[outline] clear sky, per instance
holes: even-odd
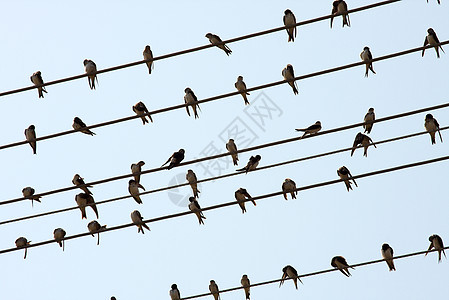
[[[398,255],[427,249],[429,235],[436,233],[449,245],[448,161],[358,180],[359,187],[348,193],[343,183],[301,192],[296,200],[285,201],[282,197],[268,198],[247,206],[244,216],[237,205],[205,213],[205,225],[200,227],[194,215],[149,224],[151,232],[138,235],[136,226],[102,234],[99,247],[91,236],[66,242],[64,253],[56,243],[29,249],[26,261],[22,250],[0,255],[0,299],[108,299],[114,294],[118,300],[167,299],[171,283],[177,283],[183,297],[208,292],[209,280],[214,279],[221,289],[238,286],[244,272],[253,283],[281,277],[284,265],[293,265],[301,274],[329,268],[332,256],[343,255],[350,264],[381,258],[381,245],[387,241]],[[69,186],[75,172],[81,175],[87,182],[130,173],[130,164],[145,160],[144,170],[161,166],[173,152],[184,147],[187,160],[225,151],[225,142],[233,129],[245,130],[239,148],[299,136],[294,130],[321,121],[325,130],[362,121],[367,109],[374,106],[377,118],[447,102],[449,47],[438,60],[433,49],[427,50],[423,59],[420,52],[373,64],[377,74],[364,79],[364,66],[299,81],[300,94],[295,96],[288,84],[250,93],[248,108],[239,95],[202,105],[197,121],[181,109],[153,116],[154,123],[143,126],[139,119],[96,129],[93,137],[79,133],[39,142],[35,156],[28,144],[0,151],[2,200],[20,197],[22,188],[32,185],[38,193]],[[24,140],[24,129],[34,123],[38,137],[70,129],[75,115],[89,125],[132,115],[132,105],[142,100],[150,110],[183,103],[184,89],[189,86],[200,99],[234,91],[236,76],[242,75],[248,87],[281,80],[281,70],[289,63],[293,65],[297,76],[358,61],[363,46],[369,46],[374,57],[422,46],[428,27],[433,27],[441,41],[449,39],[449,1],[409,0],[350,15],[351,28],[341,28],[341,18],[336,19],[332,30],[327,20],[298,28],[297,41],[288,44],[286,31],[229,44],[233,52],[229,57],[217,47],[156,62],[151,76],[144,65],[99,75],[97,90],[90,90],[86,78],[47,87],[45,99],[38,99],[36,89],[0,98],[1,145]],[[143,59],[142,52],[148,43],[156,56],[209,43],[204,35],[210,31],[226,39],[282,25],[283,10],[292,9],[298,21],[330,14],[332,1],[238,1],[73,1],[37,1],[5,1],[0,21],[2,48],[0,92],[30,85],[30,75],[40,69],[45,82],[83,73],[83,59],[92,59],[100,69]],[[386,263],[357,268],[350,279],[337,272],[305,279],[297,292],[289,280],[281,289],[275,284],[252,289],[252,299],[400,299],[447,298],[449,261],[438,264],[436,253],[397,261],[397,272],[389,272]],[[349,152],[202,184],[199,202],[204,207],[234,200],[234,191],[243,186],[253,196],[279,191],[285,178],[291,178],[300,186],[337,179],[336,168],[346,165],[354,175],[447,155],[449,134],[442,131],[444,143],[431,144],[428,134],[371,148],[366,159],[359,148],[351,158]],[[155,193],[142,197],[142,206],[130,199],[99,205],[99,223],[113,226],[130,222],[130,213],[137,208],[146,219],[188,210],[181,198],[191,193],[189,186],[175,191]],[[94,215],[88,208],[88,220],[82,220],[78,210],[1,226],[1,249],[13,248],[15,239],[23,235],[34,243],[52,238],[54,228],[63,227],[69,235],[85,232]],[[240,155],[240,167],[252,155],[261,154],[261,166],[351,146],[354,138],[362,127]],[[192,165],[142,176],[141,183],[148,191],[183,181],[186,171],[192,168],[200,179],[236,171],[223,160],[216,164]],[[72,206],[80,189],[41,198],[43,203],[24,201],[0,207],[1,221]],[[374,125],[371,135],[374,142],[423,130],[425,113]],[[91,188],[96,202],[127,194],[128,178]],[[449,109],[432,111],[441,126],[448,126]],[[245,299],[242,290],[222,295],[222,299]],[[268,105],[273,109],[262,120],[254,115]],[[375,2],[348,0],[350,9]]]

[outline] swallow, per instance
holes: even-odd
[[[150,229],[146,223],[144,221],[143,223],[143,218],[138,210],[134,210],[131,214],[131,218],[133,223],[138,227],[138,233],[141,232],[142,232],[143,235],[144,233],[143,227],[150,231]]]
[[[288,278],[293,279],[296,289],[298,289],[297,281],[299,280],[302,283],[301,279],[298,276],[298,274],[295,268],[290,265],[287,265],[282,269],[283,273],[280,283],[279,287],[281,287],[285,280],[286,279]]]
[[[351,153],[351,157],[358,145],[362,145],[364,148],[364,153],[363,155],[367,157],[367,151],[368,147],[372,144],[375,148],[377,148],[376,146],[370,137],[359,132],[356,136],[354,140],[353,147]]]
[[[151,49],[149,45],[146,45],[145,50],[144,48],[143,54],[144,60],[150,60],[146,62],[147,68],[148,66],[149,73],[150,75],[154,67],[153,62],[153,54]]]
[[[440,137],[441,142],[443,142],[441,132],[440,134],[440,129],[439,124],[432,114],[427,114],[425,118],[425,121],[424,126],[427,132],[429,132],[429,133],[431,137],[431,141],[432,145],[436,143],[435,134],[435,133],[437,130]]]
[[[292,179],[288,178],[286,178],[282,185],[282,189],[284,197],[285,200],[289,200],[287,198],[287,194],[290,193],[292,198],[292,199],[296,199],[296,196],[298,193],[297,189],[296,184]]]
[[[38,86],[40,87],[37,87],[39,96],[39,98],[44,98],[43,92],[47,93],[45,86],[41,86],[39,85],[43,85],[44,83],[40,71],[36,71],[38,72],[33,73],[31,77],[30,78],[31,82],[36,86]]]
[[[142,204],[143,203],[141,199],[139,194],[140,194],[139,188],[143,189],[145,192],[145,188],[139,183],[132,179],[130,180],[129,181],[128,190],[130,194],[133,198],[138,204]]]
[[[431,251],[434,247],[438,252],[438,262],[441,262],[442,257],[441,254],[442,252],[447,259],[444,249],[444,246],[442,238],[438,235],[435,234],[429,237],[430,245],[425,255],[426,256],[430,250]]]
[[[260,161],[261,157],[260,155],[255,155],[257,156],[251,156],[247,164],[244,168],[238,169],[235,171],[245,171],[245,173],[248,173],[250,171],[255,170],[258,165]]]
[[[209,289],[212,294],[214,298],[214,300],[219,300],[220,298],[218,285],[216,284],[214,280],[210,280],[210,282]]]
[[[24,260],[25,258],[26,260],[27,252],[27,247],[30,245],[31,241],[29,241],[24,237],[20,237],[16,239],[15,243],[17,248],[25,248]]]
[[[440,48],[444,54],[445,53],[441,45],[438,45],[440,42],[435,32],[432,28],[430,28],[427,30],[428,34],[425,38],[425,39],[423,47],[424,47],[428,45],[434,46],[437,56],[437,58],[440,58],[439,51]],[[422,56],[423,58],[425,51],[425,47],[422,51]]]
[[[189,203],[188,207],[190,211],[194,212],[198,219],[200,225],[205,223],[204,222],[203,219],[206,219],[201,210],[201,208],[198,202],[194,197],[190,197],[189,200],[190,203]]]
[[[342,0],[337,0],[333,2],[333,6],[331,14],[332,14],[330,21],[330,26],[332,29],[333,22],[333,18],[341,14],[343,19],[343,23],[342,27],[346,26],[350,27],[350,23],[349,14],[347,13],[348,9],[346,2]]]
[[[57,242],[64,252],[64,238],[66,235],[66,231],[61,228],[56,228],[53,233],[55,241]]]
[[[371,70],[372,72],[372,73],[376,74],[376,73],[373,69],[373,68],[371,60],[373,59],[369,47],[366,47],[366,45],[360,55],[362,61],[366,62],[366,66],[365,77],[368,77],[368,71]]]
[[[363,127],[365,129],[364,133],[366,133],[370,134],[371,131],[373,126],[373,122],[375,119],[375,117],[374,108],[369,108],[369,109],[364,118],[364,122]]]
[[[296,84],[295,77],[293,67],[291,64],[288,64],[282,71],[282,75],[284,78],[284,80],[288,82],[288,83],[292,88],[295,95],[297,95],[299,92],[297,86],[297,82]]]
[[[184,100],[186,105],[186,111],[190,117],[189,106],[191,106],[194,114],[195,119],[200,117],[199,116],[197,110],[197,108],[201,111],[197,98],[193,91],[188,87],[184,90],[185,92]]]
[[[237,147],[233,139],[229,139],[228,143],[226,144],[226,148],[231,155],[232,159],[233,159],[233,163],[234,165],[238,165],[238,158]]]
[[[308,134],[311,135],[315,134],[321,130],[322,128],[321,123],[320,121],[316,121],[316,123],[304,129],[295,129],[296,131],[300,131],[305,133],[300,137],[302,138]]]
[[[89,222],[87,226],[89,231],[92,235],[94,238],[94,234],[97,233],[97,245],[99,245],[100,238],[99,235],[100,232],[106,229],[107,225],[105,225],[101,226],[96,220]]]
[[[247,190],[243,188],[239,188],[235,193],[235,198],[237,201],[239,205],[242,210],[242,214],[246,212],[245,204],[246,200],[250,200],[256,207],[256,202],[252,199],[251,195],[247,192]]]
[[[223,42],[220,37],[214,34],[208,33],[204,36],[209,39],[210,43],[214,45],[223,50],[226,54],[228,56],[232,53],[231,49],[224,43]]]
[[[24,132],[27,142],[29,143],[33,150],[33,154],[37,154],[37,149],[36,138],[35,127],[34,125],[30,125]]]
[[[78,174],[75,174],[72,180],[72,183],[76,186],[80,188],[84,193],[91,195],[94,194],[87,188],[92,188],[92,185],[86,185],[83,178]]]
[[[131,166],[131,170],[134,177],[134,180],[138,183],[140,183],[140,176],[142,171],[141,168],[145,163],[144,161],[140,161],[136,164],[133,163]]]
[[[152,123],[153,123],[153,120],[149,112],[144,103],[140,101],[133,106],[132,107],[133,111],[140,117],[144,125],[150,122],[147,120],[147,116]]]
[[[160,167],[162,167],[168,163],[170,162],[169,166],[166,168],[169,170],[179,165],[184,158],[185,154],[185,150],[184,149],[180,149],[179,151],[173,153],[171,157]]]
[[[83,62],[83,66],[84,64],[86,74],[89,74],[88,78],[88,82],[91,89],[96,89],[95,84],[95,80],[96,80],[98,84],[98,79],[96,75],[97,69],[96,64],[91,60],[85,59]]]
[[[245,105],[249,105],[250,104],[247,98],[248,97],[246,96],[251,94],[247,92],[246,91],[247,88],[245,83],[243,80],[243,76],[238,76],[237,81],[235,84],[235,88],[239,91],[242,96],[244,100]]]
[[[189,169],[186,175],[186,179],[189,183],[191,187],[193,192],[194,198],[199,198],[199,195],[197,195],[201,192],[198,190],[197,183],[197,179],[196,174],[192,171],[194,170]]]
[[[177,287],[177,284],[172,284],[171,287],[171,291],[170,289],[169,294],[171,298],[171,300],[179,300],[181,299],[180,292]]]
[[[93,196],[86,193],[80,193],[75,196],[75,200],[82,213],[82,219],[86,218],[87,220],[86,209],[85,211],[86,206],[90,206],[95,213],[98,220],[99,217],[97,208]]]
[[[344,275],[348,277],[351,276],[351,275],[348,269],[350,267],[349,266],[344,257],[340,256],[336,256],[332,258],[331,262],[331,266],[335,268],[340,270]],[[351,267],[350,268],[354,269],[355,268]]]
[[[385,259],[390,271],[396,271],[394,264],[393,257],[393,249],[386,243],[385,242],[382,246],[381,251],[382,257]]]
[[[250,281],[247,275],[245,274],[244,274],[241,279],[241,284],[244,288],[245,294],[245,298],[246,300],[250,300]]]
[[[22,193],[24,198],[30,199],[32,204],[32,207],[34,207],[34,205],[33,201],[37,201],[37,202],[41,203],[41,199],[40,201],[41,196],[35,195],[34,196],[35,190],[31,187],[26,187],[22,189]]]
[[[286,30],[288,34],[289,38],[288,37],[288,42],[294,42],[294,40],[296,37],[297,31],[296,24],[296,20],[295,16],[290,9],[288,9],[284,11],[283,22],[286,27]]]
[[[352,182],[350,182],[351,178],[356,187],[358,187],[358,186],[355,180],[352,176],[348,168],[344,166],[342,166],[337,170],[337,174],[344,182],[346,186],[348,193],[350,189],[351,191],[352,189],[352,185],[351,187]]]
[[[73,122],[72,126],[74,130],[79,131],[85,134],[92,136],[96,134],[89,129],[84,127],[88,127],[86,125],[79,117],[75,117],[73,121]]]

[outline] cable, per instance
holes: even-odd
[[[213,47],[216,46],[212,44],[205,45],[180,51],[171,53],[153,58],[152,60],[142,60],[99,70],[94,74],[99,74],[109,72],[134,66],[151,61],[155,61],[164,59],[189,53],[194,52]],[[88,74],[82,74],[47,82],[38,86],[30,86],[0,93],[0,97],[25,91],[39,87],[52,85],[83,78],[88,76]],[[250,34],[226,40],[222,43],[232,43],[238,41],[247,39],[280,31],[285,30],[287,26],[283,26],[275,28]],[[348,13],[352,13],[361,11],[401,1],[402,0],[388,0],[356,8],[348,11]],[[312,23],[328,19],[329,19],[334,15],[328,15],[320,17],[296,23],[296,26],[301,26]]]

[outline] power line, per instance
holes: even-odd
[[[155,61],[202,50],[216,46],[212,44],[205,45],[175,52],[156,57],[151,60],[142,60],[99,70],[94,74],[99,74],[135,66],[141,64],[152,61]],[[83,78],[88,76],[88,74],[81,74],[48,82],[38,86],[30,86],[0,93],[0,97],[25,91],[39,87],[52,85]],[[238,41],[247,39],[272,33],[279,31],[285,30],[287,26],[283,26],[250,34],[226,40],[222,42],[228,44]],[[353,13],[401,1],[402,0],[388,0],[356,8],[348,11],[348,13]],[[330,19],[333,15],[324,16],[296,23],[296,26],[301,26],[320,21]]]

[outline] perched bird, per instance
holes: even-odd
[[[226,144],[226,148],[231,155],[232,159],[233,159],[233,163],[234,165],[238,165],[238,158],[237,147],[234,141],[234,139],[229,139],[228,143]]]
[[[133,223],[138,227],[138,233],[141,232],[142,232],[143,235],[144,233],[143,227],[150,231],[150,229],[146,223],[144,221],[143,223],[143,218],[138,210],[134,210],[131,214],[131,218]]]
[[[94,238],[94,234],[97,233],[97,245],[99,245],[100,238],[99,235],[100,232],[106,229],[107,225],[105,225],[101,226],[96,220],[89,222],[87,226],[89,231],[92,235]]]
[[[373,69],[372,62],[371,60],[373,59],[369,47],[365,46],[363,49],[363,50],[360,55],[362,61],[366,62],[366,68],[365,77],[368,77],[368,71],[371,70],[372,72],[372,73],[376,74],[376,73]]]
[[[425,255],[426,256],[430,250],[431,251],[434,247],[438,252],[438,262],[441,262],[442,257],[441,254],[443,253],[446,258],[445,250],[444,252],[444,246],[442,238],[438,235],[435,234],[429,237],[430,245]]]
[[[367,151],[368,147],[372,144],[375,148],[377,148],[376,146],[370,137],[359,132],[356,136],[354,140],[353,147],[351,153],[351,157],[358,145],[362,145],[364,148],[364,153],[363,155],[367,157]]]
[[[141,204],[143,203],[141,199],[139,194],[140,194],[139,188],[143,189],[145,192],[145,188],[139,183],[132,179],[130,180],[129,181],[128,190],[133,199],[139,204]]]
[[[279,287],[282,286],[282,285],[287,278],[293,279],[296,289],[298,289],[297,281],[299,280],[302,283],[301,279],[298,276],[298,274],[295,268],[290,265],[287,265],[282,269],[283,273],[280,283]]]
[[[284,197],[285,200],[289,200],[287,199],[287,195],[289,192],[292,198],[292,199],[296,199],[296,196],[298,193],[297,189],[296,184],[292,179],[288,178],[286,178],[282,185],[282,189]]]
[[[97,69],[96,64],[91,60],[85,59],[83,62],[83,66],[84,64],[86,74],[89,74],[88,78],[88,82],[91,89],[96,89],[95,84],[95,80],[96,80],[98,84],[98,80],[96,75]]]
[[[251,95],[246,91],[247,88],[245,83],[243,80],[243,76],[238,76],[237,81],[235,84],[236,89],[239,91],[242,96],[244,100],[245,105],[249,105],[250,104],[247,98],[247,95]]]
[[[186,110],[187,112],[190,117],[189,106],[191,106],[194,114],[195,119],[199,117],[197,109],[198,109],[201,111],[197,98],[193,91],[188,87],[184,90],[185,92],[184,100],[186,105],[187,103]]]
[[[84,193],[91,195],[94,194],[87,188],[92,188],[92,185],[86,185],[83,178],[78,174],[75,174],[72,180],[72,183],[76,186],[80,188]]]
[[[139,101],[141,102],[136,103],[132,108],[135,113],[140,117],[144,125],[150,122],[147,120],[147,116],[152,123],[153,121],[151,115],[150,115],[148,110],[143,102]]]
[[[154,67],[152,59],[153,59],[153,54],[151,49],[149,45],[146,45],[145,50],[144,48],[143,54],[144,60],[149,60],[151,61],[147,61],[146,64],[148,68],[149,72],[150,75],[151,73],[151,72]]]
[[[425,118],[425,121],[424,126],[427,132],[429,132],[429,133],[431,137],[431,143],[434,144],[436,143],[435,134],[435,133],[437,130],[440,137],[441,142],[443,142],[441,132],[440,134],[440,129],[439,124],[432,114],[427,114]]]
[[[194,198],[199,198],[199,195],[197,195],[201,192],[198,190],[197,183],[197,179],[196,174],[192,171],[194,170],[189,169],[186,175],[186,179],[189,183],[191,187],[193,192]]]
[[[346,2],[342,0],[337,0],[333,2],[333,7],[331,12],[332,16],[330,20],[330,26],[332,29],[333,22],[333,18],[341,14],[343,19],[343,23],[342,27],[346,26],[350,27],[350,23],[349,14],[347,13],[348,9]]]
[[[204,36],[209,39],[210,43],[216,46],[221,49],[229,56],[232,52],[230,48],[224,43],[223,42],[220,37],[214,34],[208,33]]]
[[[340,256],[336,256],[332,258],[331,262],[331,266],[335,268],[340,270],[344,275],[348,277],[351,276],[351,275],[348,269],[349,267],[349,266],[344,257]],[[353,269],[355,268],[350,267]]]
[[[189,200],[190,203],[189,203],[188,207],[190,211],[194,212],[198,219],[200,225],[205,223],[204,222],[203,219],[206,219],[201,210],[201,208],[198,202],[194,197],[190,197]]]
[[[241,284],[244,288],[245,294],[245,298],[246,300],[250,300],[250,281],[247,275],[245,274],[244,274],[241,279]]]
[[[425,39],[423,47],[428,46],[426,45],[434,46],[437,56],[437,58],[440,58],[439,52],[439,48],[440,49],[445,53],[441,45],[438,45],[440,42],[435,32],[432,28],[430,28],[427,30],[428,34],[425,38]],[[425,51],[425,47],[422,51],[422,56],[423,58]]]
[[[35,86],[39,86],[37,89],[38,89],[39,98],[44,98],[43,92],[47,93],[45,86],[41,86],[39,85],[43,85],[44,83],[40,71],[36,71],[38,72],[33,73],[31,77],[30,76],[31,81]]]
[[[245,173],[248,173],[250,171],[255,170],[258,165],[261,158],[260,154],[255,156],[251,156],[247,164],[244,168],[238,169],[235,171],[245,171]]]
[[[60,248],[61,246],[64,252],[64,238],[66,235],[66,233],[64,229],[60,228],[56,228],[53,233],[55,241],[59,244]]]
[[[179,165],[184,158],[185,154],[185,150],[184,149],[180,149],[179,151],[173,153],[171,157],[160,167],[162,167],[168,163],[170,162],[169,166],[166,168],[169,170]]]
[[[87,127],[85,123],[78,117],[75,117],[72,125],[73,129],[92,136],[96,134],[89,129],[84,127]]]
[[[235,193],[235,198],[237,201],[239,205],[242,210],[242,214],[246,212],[245,204],[246,200],[250,200],[256,207],[256,202],[252,199],[251,195],[247,192],[247,190],[243,188],[239,188]]]
[[[373,122],[375,119],[375,117],[374,108],[369,108],[369,109],[364,118],[364,122],[363,127],[365,129],[364,133],[366,133],[370,134],[371,131],[373,126]]]
[[[27,252],[27,247],[30,245],[31,241],[26,241],[28,240],[24,237],[20,237],[16,239],[15,243],[17,248],[25,248],[24,260],[25,258],[26,260]]]
[[[351,191],[352,189],[352,185],[351,187],[352,182],[349,180],[353,179],[352,180],[356,187],[358,187],[358,186],[355,180],[352,176],[348,168],[344,166],[342,166],[337,170],[337,174],[344,182],[346,186],[348,193],[350,189]]]
[[[283,76],[285,81],[287,81],[290,86],[291,86],[295,95],[299,93],[295,79],[295,77],[293,67],[291,64],[288,64],[282,71],[282,76]]]
[[[289,38],[288,37],[288,42],[294,42],[294,40],[296,37],[297,31],[296,24],[296,20],[295,16],[290,9],[288,9],[284,11],[283,22],[286,27],[287,27],[286,30],[288,34]]]
[[[36,135],[35,131],[35,127],[34,125],[30,125],[24,132],[27,142],[29,143],[33,150],[33,154],[36,154],[37,152]]]
[[[179,300],[181,299],[180,292],[177,287],[177,284],[172,284],[171,287],[171,291],[170,289],[169,294],[171,298],[171,300]]]
[[[296,131],[300,131],[305,133],[300,137],[302,138],[308,134],[311,135],[315,134],[321,130],[322,128],[321,123],[320,121],[316,121],[316,123],[304,129],[295,129]]]
[[[393,249],[386,243],[385,242],[382,246],[381,251],[382,257],[385,259],[390,271],[396,271],[394,264],[393,257]]]
[[[37,201],[37,202],[41,203],[41,199],[40,201],[41,196],[35,195],[34,196],[35,191],[34,188],[30,187],[26,187],[22,189],[22,191],[23,197],[31,200],[32,206],[33,207],[34,205],[33,201]]]
[[[214,298],[214,300],[219,300],[220,298],[218,285],[216,284],[214,280],[210,280],[210,282],[209,289],[212,294]]]
[[[99,217],[98,212],[93,196],[86,193],[80,193],[75,196],[75,200],[82,213],[82,219],[86,218],[87,220],[86,209],[85,211],[86,206],[90,206],[95,213],[97,220]]]
[[[141,168],[145,163],[144,161],[140,161],[136,164],[133,163],[131,166],[131,170],[134,177],[134,180],[138,183],[140,183]]]

